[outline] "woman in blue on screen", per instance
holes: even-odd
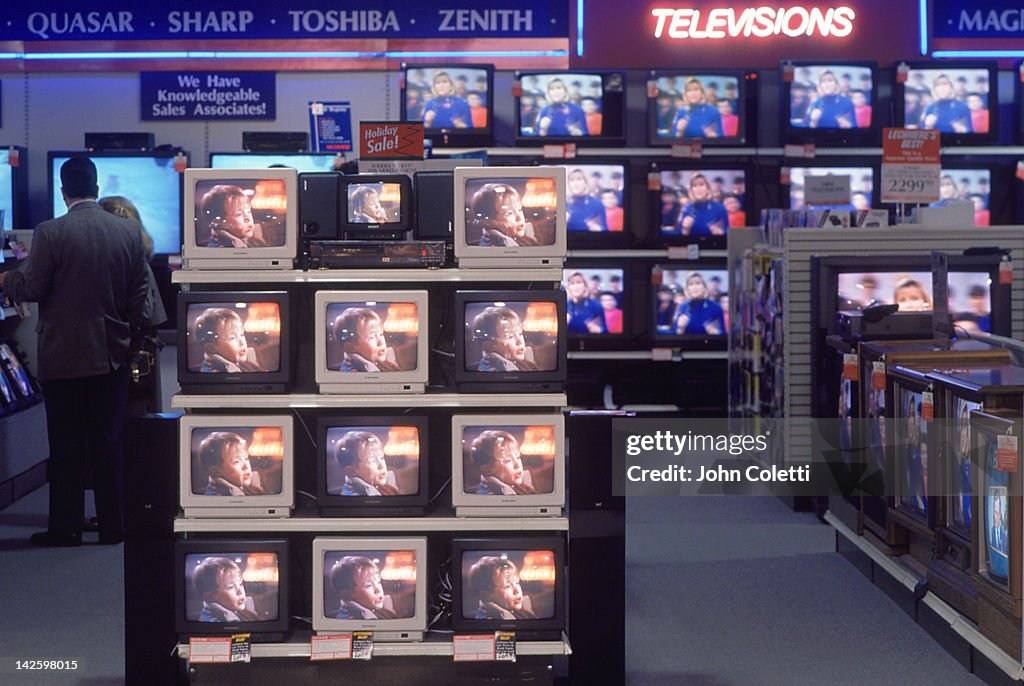
[[[701,236],[716,235],[724,235],[728,227],[728,213],[723,204],[712,199],[711,185],[703,174],[697,173],[690,178],[689,198],[690,202],[680,213],[678,225],[679,233],[683,235]]]
[[[685,289],[686,300],[679,306],[674,315],[675,331],[677,335],[721,335],[725,330],[723,309],[718,303],[708,299],[708,287],[702,275],[697,272],[692,272],[687,278]]]
[[[559,78],[554,78],[547,84],[547,96],[548,104],[542,108],[538,116],[538,136],[588,136],[588,131],[585,114],[580,106],[569,101],[569,92],[564,82]]]
[[[927,462],[926,446],[922,442],[920,406],[916,396],[910,395],[907,402],[906,433],[906,456],[905,471],[907,490],[903,500],[906,505],[922,513],[927,513],[925,474]]]
[[[585,277],[579,272],[573,272],[566,281],[567,303],[568,333],[575,334],[598,334],[607,333],[607,327],[604,315],[604,311],[599,302],[589,296],[589,290]]]
[[[956,470],[958,489],[954,502],[954,523],[962,525],[965,529],[970,530],[971,524],[971,474],[969,405],[963,401],[959,401],[962,405],[958,421],[959,434],[958,447],[956,454]]]
[[[852,100],[840,92],[839,82],[832,71],[826,70],[821,73],[818,82],[818,90],[819,96],[811,104],[807,114],[807,126],[811,128],[836,129],[846,129],[856,127],[856,113]]]
[[[954,87],[948,76],[941,72],[933,81],[932,86],[933,101],[926,106],[922,115],[921,126],[926,129],[935,129],[947,133],[973,133],[973,127],[970,109],[963,101],[956,99]]]
[[[568,216],[566,229],[570,232],[608,232],[607,217],[605,207],[600,200],[589,193],[590,189],[587,178],[582,170],[577,168],[570,172],[567,179],[568,200],[567,205]]]
[[[717,107],[709,103],[703,84],[696,78],[691,78],[686,81],[684,93],[684,99],[685,105],[677,110],[673,123],[672,129],[677,137],[721,137],[723,133],[721,114]]]
[[[466,99],[455,94],[455,88],[449,73],[439,70],[434,76],[431,89],[433,97],[425,106],[423,112],[423,123],[426,128],[468,128],[472,126],[472,117],[470,107]]]

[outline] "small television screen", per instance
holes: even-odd
[[[1,146],[0,151],[0,229],[7,230],[27,228],[26,206],[27,200],[26,194],[27,188],[27,154],[24,148],[13,146]]]
[[[485,168],[461,167],[455,169],[455,254],[461,266],[528,266],[561,263],[566,251],[566,172],[560,167],[503,167]]]
[[[183,292],[178,295],[178,330],[184,340],[179,345],[179,384],[196,392],[281,392],[290,375],[288,316],[289,306],[287,292]]]
[[[748,216],[752,222],[756,220],[748,203],[746,170],[742,167],[726,168],[704,166],[698,169],[668,168],[660,164],[652,164],[651,171],[658,174],[658,189],[651,196],[656,199],[661,241],[718,243],[724,248],[724,238],[730,228],[748,226]]]
[[[293,452],[292,419],[288,416],[208,416],[188,415],[180,419],[181,479],[180,501],[187,517],[251,517],[258,511],[261,515],[287,517],[293,502]]]
[[[877,134],[882,113],[877,106],[877,93],[874,64],[867,62],[859,63],[845,62],[792,62],[783,64],[783,109],[787,139],[828,144],[859,142],[872,142],[877,145]]]
[[[452,625],[455,631],[513,630],[517,632],[517,637],[534,636],[544,633],[559,634],[564,624],[565,601],[564,550],[562,539],[554,537],[524,537],[519,538],[455,539],[452,544],[452,563],[454,568]]]
[[[177,606],[176,629],[181,634],[212,634],[229,635],[251,631],[256,639],[274,640],[287,631],[289,618],[287,594],[288,555],[287,542],[283,540],[179,541],[175,543],[176,592]]]
[[[313,627],[317,632],[364,630],[373,631],[376,641],[404,641],[421,640],[427,627],[427,538],[318,538],[313,539]]]
[[[702,70],[689,72],[670,72],[652,71],[649,77],[647,92],[648,104],[648,142],[652,145],[667,145],[692,142],[707,145],[741,145],[747,142],[746,121],[747,117],[746,80],[743,74],[736,72],[718,72]]]
[[[930,203],[930,207],[942,207],[955,202],[970,201],[974,207],[974,218],[976,226],[988,226],[992,225],[990,206],[990,199],[992,176],[990,169],[954,169],[942,168],[939,187],[940,200]]]
[[[340,177],[341,216],[343,232],[346,239],[401,239],[406,231],[412,227],[412,187],[410,178],[404,175],[385,176],[363,174]]]
[[[994,64],[982,62],[945,62],[938,66],[934,63],[909,63],[905,75],[897,68],[894,102],[898,123],[907,128],[939,130],[944,143],[968,143],[994,140],[998,130],[996,119],[998,108],[996,68]]]
[[[435,147],[489,145],[492,141],[493,119],[493,65],[475,64],[403,64],[401,119],[405,121],[423,121],[425,135]]]
[[[483,385],[478,390],[502,390],[507,383],[523,389],[560,391],[566,372],[566,301],[564,293],[560,291],[460,291],[456,293],[456,322],[461,318],[463,329],[461,334],[456,334],[456,381],[462,386]]]
[[[318,501],[322,515],[420,515],[428,502],[427,483],[427,423],[425,418],[404,415],[371,417],[320,417],[317,422],[320,450],[318,456]]]
[[[571,267],[563,269],[562,286],[566,293],[568,322],[567,331],[569,337],[613,336],[622,334],[628,329],[624,324],[625,311],[631,303],[627,299],[624,287],[625,281],[625,270],[621,268],[591,267]]]
[[[517,72],[516,122],[517,142],[535,145],[541,142],[610,143],[623,141],[625,136],[625,73],[618,72]]]
[[[979,570],[984,577],[1001,589],[1008,590],[1010,571],[1010,545],[1012,524],[1011,509],[1010,473],[999,469],[998,435],[1011,431],[1012,423],[1004,420],[999,420],[982,412],[971,412],[971,421],[981,480],[981,492],[979,538],[981,548],[979,556]]]
[[[428,333],[427,318],[428,304],[426,291],[318,291],[315,296],[315,311],[316,379],[322,393],[366,393],[423,392],[427,381]]]
[[[789,204],[791,209],[813,208],[818,209],[855,210],[870,210],[874,202],[874,169],[870,167],[794,167],[789,170]],[[807,176],[830,176],[850,176],[850,203],[841,205],[824,205],[807,202],[805,195],[806,180]]]
[[[970,538],[972,511],[971,503],[972,495],[971,439],[970,412],[981,409],[981,403],[950,395],[952,415],[947,418],[950,435],[948,439],[953,458],[947,465],[947,477],[951,486],[948,499],[949,505],[946,514],[946,525],[966,538]]]
[[[142,224],[153,239],[155,254],[179,254],[182,248],[181,229],[181,176],[174,168],[175,152],[131,152],[127,151],[109,152],[78,152],[52,151],[47,154],[49,159],[52,217],[64,216],[67,209],[61,193],[60,168],[72,156],[87,155],[96,164],[99,197],[122,196],[130,200],[138,209]]]
[[[334,171],[336,166],[342,159],[340,155],[333,152],[319,153],[312,152],[298,153],[224,152],[211,152],[210,157],[210,167],[214,169],[252,169],[278,167],[294,168],[298,172],[327,172]]]
[[[185,171],[184,214],[184,257],[191,268],[291,268],[296,252],[298,228],[297,173],[294,169],[270,168],[266,169],[189,169]]]
[[[729,274],[723,265],[714,264],[694,265],[683,263],[654,264],[651,271],[652,297],[653,340],[708,344],[715,341],[723,346],[728,332],[728,316]]]
[[[923,399],[921,391],[897,384],[897,403],[899,416],[896,417],[897,439],[894,448],[898,454],[899,473],[897,477],[899,492],[897,498],[899,507],[917,517],[926,520],[928,516],[927,479],[928,449],[929,445],[928,438],[929,422],[925,421],[923,410]]]
[[[567,211],[567,229],[571,243],[577,234],[600,233],[623,233],[625,226],[625,219],[628,215],[625,209],[628,191],[627,171],[628,165],[624,163],[606,164],[579,163],[575,164],[550,165],[565,169],[567,177],[566,195]]]
[[[453,417],[452,444],[453,503],[458,515],[483,516],[503,516],[507,514],[552,516],[560,514],[564,501],[565,476],[564,451],[564,420],[561,414],[551,415],[457,415]]]

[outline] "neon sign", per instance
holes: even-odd
[[[655,8],[650,11],[657,20],[653,37],[708,39],[783,36],[796,38],[814,36],[843,38],[850,35],[853,30],[854,10],[847,6],[824,9],[815,7],[809,8],[798,6],[786,8],[780,7],[758,6],[740,10],[733,8],[720,8],[706,11],[690,8]]]

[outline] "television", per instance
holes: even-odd
[[[427,574],[427,539],[423,537],[364,538],[350,537],[318,537],[313,539],[313,598],[312,617],[313,629],[318,632],[372,631],[374,641],[423,641],[428,622]]]
[[[995,224],[1012,223],[1012,210],[1008,222],[1005,209],[993,206],[993,169],[980,167],[968,168],[954,168],[944,165],[940,172],[939,200],[930,204],[930,207],[942,207],[957,202],[972,202],[974,209],[974,226],[984,227]],[[997,180],[1007,184],[999,183],[1000,188],[1005,189],[1010,186],[1009,179],[1003,179],[1001,174],[997,171]],[[996,199],[996,204],[1005,204]],[[1004,190],[1003,195],[1011,195]]]
[[[654,347],[679,346],[691,349],[724,349],[727,341],[729,308],[729,273],[724,262],[698,260],[698,261],[654,263],[651,268],[649,301],[651,341]]]
[[[297,172],[290,168],[244,169],[197,169],[185,170],[183,219],[184,233],[183,255],[185,266],[191,269],[291,269],[296,256],[298,239],[298,193]]]
[[[629,222],[630,218],[629,193],[629,163],[625,160],[600,160],[588,157],[585,161],[580,161],[570,164],[544,165],[564,169],[566,174],[566,224],[568,247],[577,249],[626,247],[629,242]]]
[[[461,147],[488,146],[493,143],[494,110],[493,103],[493,64],[402,64],[400,116],[403,121],[422,121],[424,126],[424,134],[433,147]]]
[[[747,126],[753,102],[748,97],[748,86],[756,86],[756,74],[745,74],[741,72],[699,69],[695,70],[651,71],[648,77],[647,95],[648,144],[653,146],[692,143],[739,146],[747,144],[754,128]]]
[[[781,67],[783,84],[781,106],[784,137],[787,142],[799,142],[827,146],[854,144],[879,145],[883,110],[879,105],[876,64],[872,62],[818,61],[785,61]]]
[[[648,188],[650,192],[653,216],[658,217],[659,227],[657,242],[661,244],[677,244],[696,243],[709,248],[725,248],[727,234],[730,228],[740,228],[757,219],[751,204],[752,193],[748,193],[748,180],[753,179],[745,166],[735,163],[724,163],[716,161],[698,164],[652,162],[650,166]]]
[[[876,204],[875,183],[875,171],[873,166],[830,167],[820,166],[790,166],[789,171],[789,208],[796,210],[808,208],[846,210],[850,211],[871,209]],[[810,176],[831,176],[850,176],[850,202],[846,204],[824,204],[808,203],[805,198],[806,178]]]
[[[940,131],[943,145],[964,144],[973,145],[996,140],[998,132],[998,71],[994,62],[972,61],[944,61],[940,62],[910,62],[897,65],[894,88],[893,101],[897,125],[912,129],[931,129]]]
[[[415,516],[423,514],[429,502],[428,481],[428,423],[426,417],[403,415],[385,416],[322,416],[317,418],[317,500],[321,516]]]
[[[517,640],[559,640],[565,624],[566,571],[564,564],[564,542],[559,536],[520,536],[516,537],[454,538],[451,545],[452,575],[452,628],[457,633],[476,633],[498,631],[515,631]]]
[[[180,502],[186,517],[221,517],[225,518],[288,517],[294,502],[294,443],[292,418],[287,415],[262,416],[186,415],[179,419]]]
[[[455,197],[454,252],[460,268],[561,266],[566,254],[566,172],[561,167],[457,167],[454,171]]]
[[[403,174],[391,175],[360,174],[339,177],[340,186],[339,190],[340,206],[339,219],[343,237],[349,240],[401,240],[407,231],[412,228],[412,185],[410,177]]]
[[[428,296],[425,290],[413,291],[317,291],[315,295],[315,377],[321,393],[371,394],[390,393],[424,393],[428,377]]]
[[[27,151],[24,147],[16,146],[1,146],[0,151],[0,229],[5,230],[28,228],[27,205],[27,172],[28,160]]]
[[[626,81],[625,73],[620,71],[608,72],[533,71],[515,73],[514,80],[516,143],[522,145],[573,143],[580,145],[621,145],[625,139],[626,105],[625,101]]]
[[[626,261],[616,263],[609,261],[572,262],[563,269],[562,288],[566,292],[567,308],[567,334],[571,346],[582,349],[606,342],[610,345],[619,345],[632,336],[633,294]]]
[[[890,462],[895,473],[893,505],[897,512],[896,523],[910,530],[912,535],[919,533],[922,525],[927,532],[926,536],[933,543],[935,535],[930,526],[937,520],[935,511],[936,499],[929,497],[928,487],[929,475],[934,479],[941,473],[935,466],[938,457],[935,453],[940,443],[929,439],[931,421],[925,419],[923,393],[930,392],[931,386],[921,371],[903,366],[887,368],[892,383],[894,442],[890,447]],[[918,526],[903,524],[899,515],[909,516]],[[930,562],[932,546],[928,546],[928,555],[924,562]],[[934,480],[931,488],[933,495],[936,490]],[[929,470],[929,457],[933,466]]]
[[[336,167],[343,159],[340,154],[333,152],[212,152],[209,156],[209,167],[215,169],[255,169],[277,167],[293,168],[298,172],[327,172],[334,171]]]
[[[289,628],[288,579],[289,565],[288,544],[286,540],[193,540],[178,540],[174,543],[176,630],[182,636],[220,635],[225,636],[241,633],[252,633],[251,640],[262,642],[283,640]]]
[[[977,554],[975,573],[992,587],[1009,595],[1013,601],[1021,598],[1020,563],[1020,483],[1014,472],[1000,468],[1000,452],[1010,452],[1010,456],[1018,465],[1020,458],[1019,436],[1021,424],[1008,412],[971,411],[970,416],[974,456],[974,470],[978,500],[976,512],[979,521],[975,529]],[[1000,451],[998,438],[1005,435],[1017,437],[1016,450],[1012,453],[1012,444]]]
[[[454,415],[452,419],[452,499],[457,516],[506,517],[533,516],[559,516],[565,503],[565,436],[564,419],[561,414]]]
[[[187,291],[178,294],[177,309],[179,339],[178,348],[178,380],[184,393],[284,393],[291,380],[291,363],[290,304],[287,292],[207,292]]]
[[[526,290],[520,291],[456,291],[454,321],[462,323],[462,331],[455,334],[455,381],[460,390],[466,392],[561,392],[567,373],[566,299],[562,291]]]
[[[125,151],[48,151],[49,191],[53,218],[66,214],[66,206],[61,193],[60,168],[71,157],[82,155],[90,157],[96,166],[100,198],[111,196],[122,196],[130,200],[139,211],[141,222],[154,241],[154,254],[181,254],[182,244],[182,231],[181,176],[175,168],[175,159],[181,151],[173,150]]]

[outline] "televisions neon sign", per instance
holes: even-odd
[[[757,6],[741,9],[733,8],[717,8],[706,11],[692,8],[655,8],[650,11],[657,21],[654,31],[654,38],[669,37],[679,39],[714,39],[783,36],[796,38],[813,36],[843,38],[852,33],[856,14],[851,7],[843,6],[824,9],[816,7],[807,8],[802,6],[786,7]]]

